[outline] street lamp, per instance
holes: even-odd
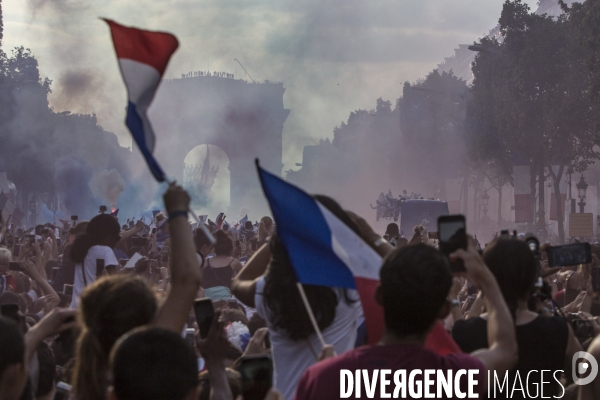
[[[588,185],[585,181],[583,176],[582,174],[579,182],[578,182],[576,186],[578,190],[578,196],[580,200],[578,204],[580,208],[580,213],[584,213],[584,208],[586,204],[584,201],[586,196],[586,191],[588,187]]]
[[[488,208],[488,204],[490,197],[487,192],[487,189],[481,196],[482,205],[483,209],[484,216],[487,216]]]

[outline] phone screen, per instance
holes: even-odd
[[[462,215],[451,215],[447,216],[440,216],[438,219],[438,228],[439,248],[441,252],[448,256],[459,249],[467,249],[467,241],[465,217]],[[463,260],[451,261],[452,270],[456,272],[465,270]]]
[[[73,292],[73,285],[65,284],[63,286],[63,294],[72,296]]]
[[[96,259],[96,277],[98,278],[102,275],[105,265],[105,260],[103,259]]]
[[[15,244],[13,248],[13,256],[18,257],[20,254],[20,246],[19,244]]]
[[[242,389],[244,400],[263,400],[266,396],[272,384],[272,362],[270,357],[266,355],[261,355],[261,356],[242,357],[239,369],[241,375]]]
[[[573,244],[550,247],[547,251],[549,267],[562,266],[567,266],[591,263],[592,259],[591,251],[591,247],[589,243],[575,243]]]
[[[9,262],[9,271],[12,271],[25,272],[25,270],[22,266],[20,262],[11,262],[13,261]]]
[[[200,333],[200,338],[205,339],[206,338],[210,329],[214,315],[214,310],[212,302],[209,298],[205,298],[201,299],[194,300],[194,310],[196,318]]]

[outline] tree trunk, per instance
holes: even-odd
[[[535,203],[536,197],[536,177],[537,175],[533,172],[534,170],[534,166],[533,161],[530,168],[530,179],[531,201],[531,207],[532,225],[535,224],[536,220],[536,201]]]
[[[500,224],[502,220],[502,186],[499,186],[498,191],[498,212],[497,217],[499,225]]]
[[[545,219],[546,215],[545,204],[545,187],[544,166],[542,162],[539,163],[538,178],[538,214],[539,212],[538,219],[538,224],[541,228],[546,226]]]
[[[559,238],[559,243],[561,244],[565,243],[564,221],[563,214],[565,206],[562,202],[562,197],[560,191],[560,183],[563,173],[564,169],[564,165],[561,164],[556,175],[550,166],[550,173],[552,177],[553,181],[557,211],[557,222]]]

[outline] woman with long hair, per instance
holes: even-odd
[[[221,230],[217,230],[214,235],[217,242],[214,245],[214,256],[206,259],[203,269],[203,274],[204,278],[202,286],[204,290],[204,296],[210,298],[214,301],[231,299],[231,283],[233,278],[242,268],[241,263],[236,259],[232,255],[234,248],[233,242],[229,234]]]
[[[487,246],[483,254],[484,261],[494,275],[513,317],[516,328],[519,356],[518,364],[509,374],[509,382],[515,382],[517,373],[522,377],[527,375],[527,393],[536,393],[538,382],[545,382],[543,391],[549,396],[561,394],[561,389],[557,382],[550,378],[546,381],[538,373],[543,370],[562,370],[570,372],[572,357],[581,347],[565,318],[543,316],[529,309],[529,302],[534,294],[539,268],[537,260],[527,244],[513,236],[502,235]],[[462,350],[467,353],[488,347],[487,322],[487,314],[483,314],[478,317],[455,321],[453,328],[453,337]],[[529,377],[529,371],[535,371],[536,376]],[[509,395],[502,392],[497,398]]]
[[[189,205],[189,195],[180,187],[172,185],[164,195],[165,205],[169,215],[168,221],[172,242],[172,256],[170,260],[171,287],[164,302],[159,306],[153,290],[143,278],[130,275],[115,275],[99,279],[83,290],[80,301],[79,319],[83,329],[77,341],[76,360],[73,383],[74,394],[77,400],[105,400],[108,381],[109,356],[112,348],[119,337],[132,329],[146,325],[169,329],[180,334],[187,321],[188,315],[202,280],[202,273],[199,259],[186,217]]]
[[[259,247],[266,243],[271,235],[273,234],[273,220],[268,216],[264,216],[261,220],[259,224],[258,231],[258,247]]]
[[[274,368],[274,387],[280,391],[286,399],[292,399],[298,382],[305,369],[317,362],[322,349],[298,290],[296,276],[286,251],[277,235],[273,234],[270,243],[262,246],[246,264],[242,270],[233,280],[232,291],[237,298],[249,307],[255,307],[259,315],[266,320],[269,331]],[[312,285],[302,285],[325,341],[334,347],[336,352],[340,354],[354,347],[359,319],[363,313],[356,291]],[[317,200],[356,233],[360,235],[359,229],[350,217],[334,200],[324,196],[314,196]]]

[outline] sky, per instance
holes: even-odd
[[[302,147],[332,136],[334,127],[347,120],[351,111],[374,108],[378,97],[393,101],[401,96],[404,81],[414,82],[431,71],[461,43],[471,43],[486,34],[497,23],[504,0],[177,0],[165,1],[115,0],[3,0],[4,31],[3,48],[5,52],[16,46],[30,48],[39,62],[41,73],[53,81],[50,103],[54,110],[96,114],[99,122],[105,129],[114,132],[123,146],[131,147],[131,139],[123,124],[126,93],[122,83],[107,25],[98,18],[109,18],[123,24],[153,30],[169,31],[178,37],[180,45],[165,74],[165,78],[175,78],[191,70],[225,71],[245,78],[234,58],[239,59],[255,80],[282,81],[285,87],[284,106],[292,111],[283,128],[283,155],[284,171],[302,162]],[[530,7],[536,9],[537,0],[526,0]]]

